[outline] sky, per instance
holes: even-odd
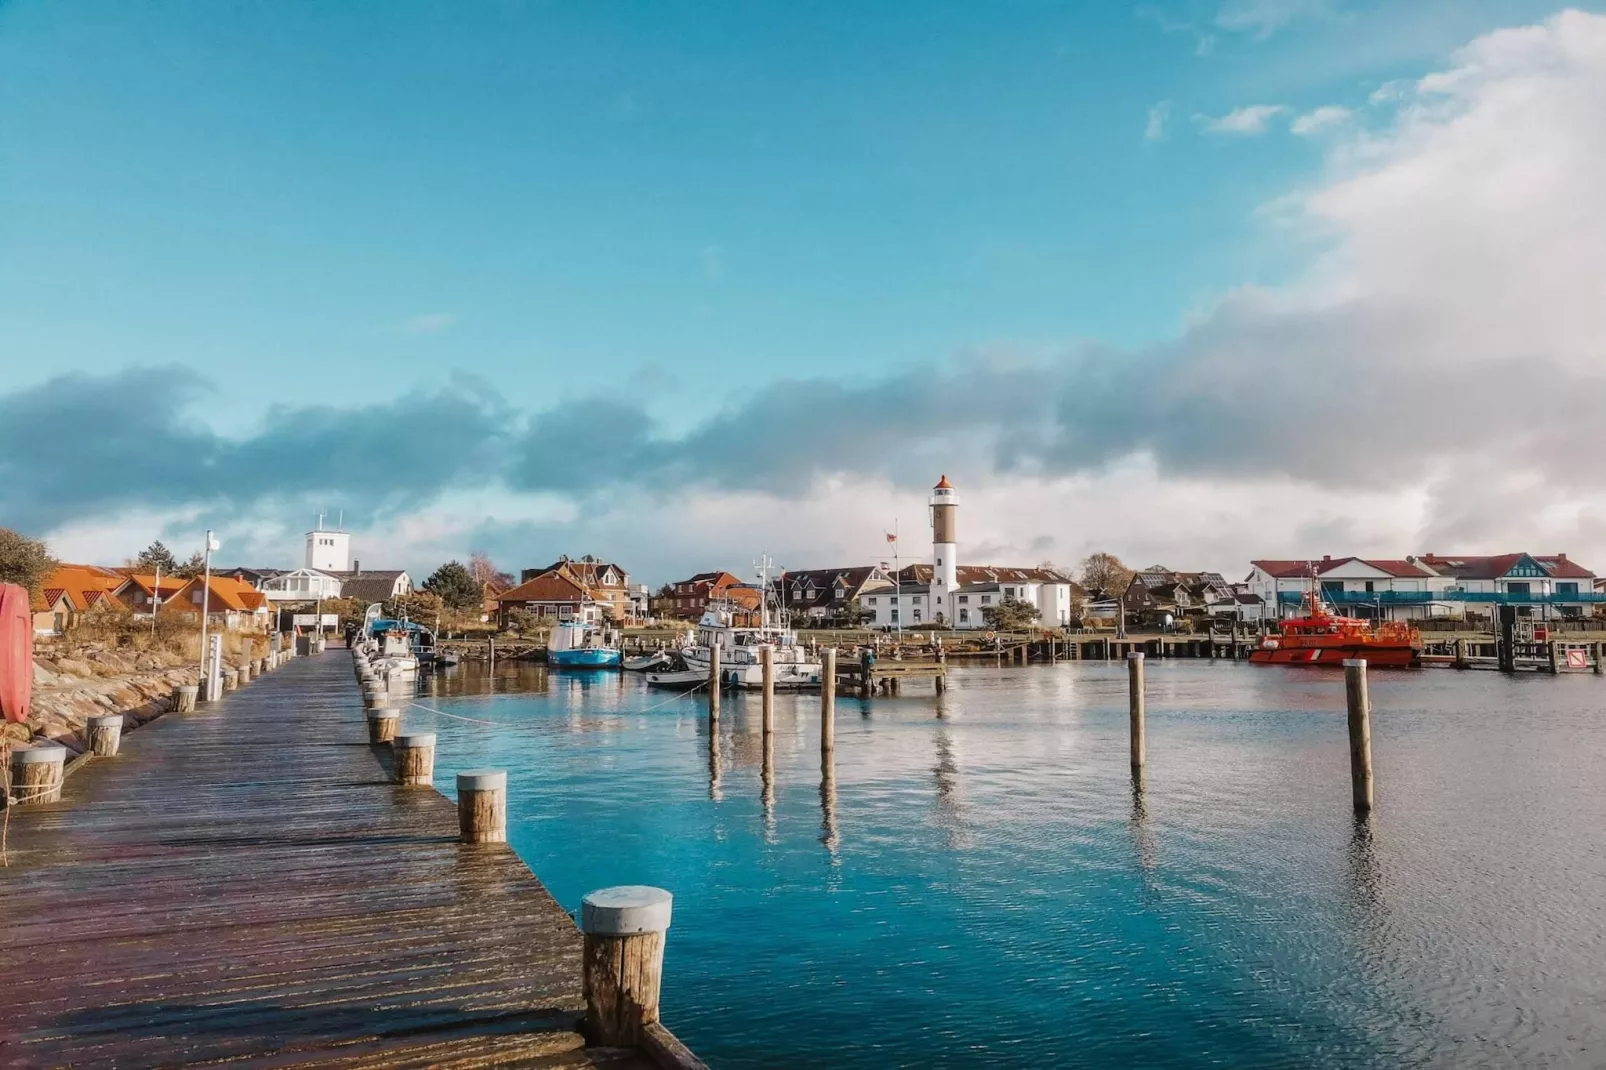
[[[1606,352],[1606,3],[1566,8],[1517,0],[1277,0],[809,2],[165,2],[0,0],[0,523],[46,539],[61,558],[119,563],[158,536],[182,552],[218,530],[224,563],[293,567],[318,510],[342,517],[366,566],[427,571],[480,549],[511,570],[590,552],[656,584],[715,567],[746,575],[761,552],[790,568],[832,567],[886,560],[893,529],[904,561],[929,555],[925,495],[941,473],[959,487],[961,556],[967,563],[1074,565],[1090,552],[1240,576],[1254,557],[1563,551],[1606,574],[1606,436],[1600,416]]]

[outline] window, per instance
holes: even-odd
[[[961,623],[969,623],[969,610],[966,608],[961,608],[959,612],[959,619]]]
[[[964,604],[968,603],[969,599],[969,595],[959,595],[957,599],[960,604]]]
[[[936,562],[937,566],[941,567],[943,563],[942,559],[939,557]]]
[[[891,612],[891,621],[895,623],[899,622],[899,610],[895,608]]]
[[[1003,596],[1006,598],[1013,598],[1015,594],[1015,589],[1007,587],[1003,591]]]
[[[1530,584],[1527,582],[1508,582],[1508,593],[1515,595],[1519,595],[1526,596],[1530,594]]]
[[[913,612],[913,623],[919,623],[922,621],[921,609],[916,608]]]
[[[1578,593],[1578,584],[1575,582],[1558,582],[1556,586],[1556,593],[1560,596],[1576,596]]]
[[[991,600],[991,595],[980,595],[980,601],[982,605],[990,604]]]
[[[869,597],[864,600],[866,605],[870,605],[873,606],[877,604],[877,600],[873,597]]]
[[[1374,593],[1374,581],[1367,580],[1364,584],[1364,590],[1368,593]]]

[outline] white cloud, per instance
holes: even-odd
[[[1287,112],[1288,108],[1282,105],[1253,105],[1236,108],[1219,118],[1196,114],[1195,118],[1206,133],[1248,136],[1255,136],[1265,133],[1271,120]]]
[[[1292,133],[1302,136],[1309,136],[1347,123],[1352,117],[1351,110],[1341,106],[1322,106],[1294,119],[1290,127]]]
[[[416,335],[440,332],[450,327],[457,321],[455,315],[445,312],[432,312],[413,316],[402,323],[401,329],[404,333]]]
[[[1171,101],[1167,100],[1152,104],[1148,110],[1144,136],[1145,141],[1158,141],[1164,139],[1167,133],[1169,121],[1173,110],[1173,105]]]
[[[1263,39],[1300,18],[1325,16],[1332,14],[1332,7],[1328,0],[1227,0],[1215,18],[1216,25],[1231,31],[1251,33],[1258,38]]]

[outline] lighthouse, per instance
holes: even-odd
[[[929,501],[933,534],[933,576],[931,588],[932,612],[951,622],[956,616],[952,609],[951,593],[957,585],[957,552],[956,515],[958,502],[956,492],[944,473],[933,489]]]

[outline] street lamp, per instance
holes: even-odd
[[[203,586],[201,604],[201,628],[200,639],[201,643],[200,662],[201,678],[204,682],[203,692],[209,701],[213,700],[216,696],[210,668],[210,661],[207,647],[210,594],[210,554],[221,547],[212,530],[208,529],[206,533],[205,548],[203,559]]]

